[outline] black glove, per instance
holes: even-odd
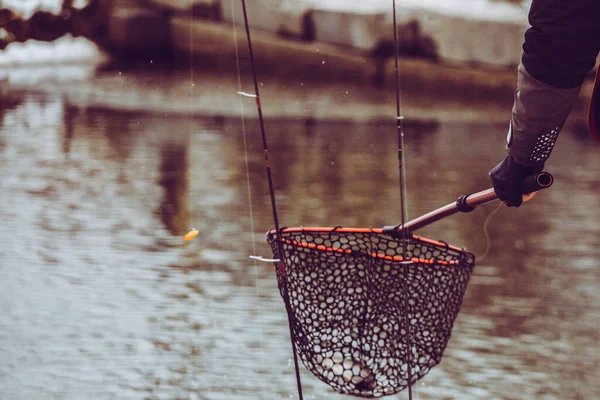
[[[538,167],[525,166],[518,164],[509,154],[504,160],[489,172],[491,182],[498,197],[502,201],[509,207],[519,207],[522,203],[522,196],[521,185],[524,179],[528,176],[539,173],[543,170],[543,165]]]

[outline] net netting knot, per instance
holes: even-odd
[[[288,304],[292,335],[299,356],[307,369],[338,392],[363,397],[378,397],[397,393],[426,375],[429,370],[440,362],[447,344],[474,266],[474,255],[446,244],[413,236],[408,239],[398,239],[373,230],[330,229],[321,231],[297,228],[280,230],[279,236],[272,231],[266,235],[275,257],[281,260],[276,267],[279,291]]]

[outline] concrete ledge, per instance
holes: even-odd
[[[468,65],[474,64],[497,68],[513,67],[517,65],[522,51],[523,34],[527,27],[527,10],[515,5],[490,1],[486,3],[476,2],[479,8],[475,10],[466,10],[430,1],[407,0],[397,5],[398,34],[401,41],[401,50],[413,54],[427,55],[449,64]],[[250,29],[263,31],[277,35],[349,48],[362,54],[393,54],[393,15],[390,0],[371,0],[367,2],[349,4],[343,0],[330,0],[326,5],[316,0],[246,0],[246,7]],[[244,26],[241,1],[235,0],[143,0],[163,9],[170,9],[181,14],[197,7],[214,11],[199,13],[193,11],[192,15]]]
[[[151,8],[169,15],[181,15],[192,16],[195,18],[205,18],[215,20],[217,21],[221,19],[221,0],[139,0],[145,5]]]
[[[167,48],[172,44],[169,35],[169,20],[160,14],[143,8],[121,8],[113,12],[108,24],[108,38],[112,46],[119,50],[150,51],[154,51]]]
[[[320,42],[355,48],[361,51],[371,51],[382,42],[393,38],[392,26],[387,24],[386,18],[389,8],[385,9],[380,4],[365,2],[359,9],[346,7],[342,4],[333,3],[330,7],[316,6],[311,14],[315,28],[315,40]]]
[[[253,32],[252,37],[255,58],[259,66],[259,73],[314,81],[335,79],[341,81],[347,80],[369,84],[391,84],[395,81],[394,59],[378,59],[360,55],[355,52],[331,45],[290,41],[264,32]],[[516,81],[516,70],[505,70],[492,72],[476,69],[458,68],[420,59],[402,58],[400,68],[403,89],[413,92],[427,93],[436,96],[452,97],[477,100],[486,99],[493,101],[511,101]],[[238,30],[236,39],[231,27],[205,21],[191,21],[184,19],[174,18],[171,23],[171,35],[180,53],[193,56],[197,66],[217,67],[222,70],[236,71],[236,60],[235,43],[237,43],[242,72],[250,72],[250,66],[248,62],[247,43],[244,32]]]
[[[329,8],[302,2],[292,12],[282,6],[289,1],[247,0],[252,34],[252,41],[259,79],[284,78],[283,81],[310,82],[317,81],[338,82],[342,85],[346,82],[376,89],[391,88],[395,79],[391,25],[391,15],[381,10],[377,4],[364,4],[360,10],[363,14],[337,6]],[[400,72],[402,91],[408,94],[417,108],[426,108],[432,102],[455,102],[475,108],[495,104],[509,109],[516,85],[516,65],[520,56],[522,37],[525,27],[514,14],[510,19],[489,20],[425,10],[420,5],[409,4],[398,9],[399,31],[407,48],[420,49],[430,55],[437,55],[438,62],[422,59],[400,58]],[[230,20],[232,24],[203,20],[191,20],[188,15],[169,14],[168,36],[172,47],[181,55],[193,58],[193,67],[236,72],[238,65],[243,76],[250,73],[248,48],[239,1],[224,0],[220,0],[224,21]],[[289,36],[308,37],[311,28],[316,41],[292,39]],[[585,106],[580,102],[576,108],[581,112]],[[197,3],[212,4],[210,0],[201,0]],[[276,21],[286,21],[283,25]],[[165,1],[151,0],[157,3]]]
[[[193,9],[193,7],[200,5],[205,6],[211,6],[218,5],[218,0],[143,0],[147,3],[166,10],[170,10],[182,12],[187,12]]]
[[[281,35],[309,40],[313,38],[310,25],[307,20],[310,9],[310,3],[299,1],[283,0],[279,1],[267,0],[246,0],[246,11],[248,19],[249,27],[254,30],[261,30],[272,33]],[[243,10],[240,0],[220,0],[223,21],[229,23],[244,26]]]
[[[472,64],[479,64],[483,66],[500,67],[513,67],[518,65],[521,56],[525,30],[527,29],[526,19],[514,21],[493,21],[479,20],[459,16],[445,15],[429,10],[424,10],[415,16],[419,26],[421,40],[429,40],[435,47],[434,52],[438,59],[446,63],[467,65]]]
[[[265,32],[253,32],[252,37],[254,51],[260,80],[270,76],[310,82],[319,81],[359,84],[365,87],[383,87],[392,88],[395,80],[394,59],[378,59],[360,55],[355,52],[331,45],[291,41]],[[402,91],[409,94],[418,107],[427,107],[428,103],[454,101],[472,107],[496,104],[510,110],[516,86],[516,68],[491,69],[469,68],[438,63],[434,61],[415,58],[401,58],[399,68]],[[171,23],[171,34],[181,54],[193,57],[195,67],[207,67],[224,71],[237,72],[235,42],[238,47],[241,74],[246,75],[251,72],[247,50],[247,42],[244,32],[238,29],[236,38],[231,27],[207,21],[190,21],[186,19],[174,18]],[[582,101],[575,107],[579,111],[585,111],[590,89],[587,84],[582,91]]]
[[[318,80],[327,80],[332,79],[371,82],[377,75],[378,67],[373,61],[365,57],[354,55],[335,46],[319,43],[310,43],[286,40],[278,36],[264,32],[254,31],[252,35],[252,43],[259,73],[281,76],[293,76],[299,79]],[[236,43],[239,54],[239,59],[242,71],[250,72],[247,41],[245,33],[242,29],[233,30],[231,26],[205,21],[191,21],[181,18],[172,18],[171,23],[171,34],[176,50],[183,54],[193,57],[197,66],[216,67],[222,70],[236,71]]]

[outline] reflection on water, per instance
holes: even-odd
[[[58,97],[14,93],[2,95],[0,114],[0,220],[0,397],[5,400],[34,398],[55,399],[266,399],[297,398],[285,313],[270,264],[252,264],[249,254],[270,255],[262,235],[272,224],[257,123],[247,120],[249,183],[247,187],[241,122],[238,118],[212,121],[75,108]],[[417,399],[590,399],[599,397],[600,341],[599,206],[597,167],[598,149],[575,129],[564,133],[548,167],[556,176],[556,186],[519,210],[501,209],[490,225],[491,253],[476,269],[444,359],[415,389]],[[397,223],[399,214],[395,131],[390,124],[296,123],[269,120],[267,124],[281,225],[379,226]],[[502,155],[502,124],[408,124],[406,128],[409,216],[413,217],[454,200],[458,195],[488,187],[486,172]],[[453,216],[421,232],[482,254],[486,245],[482,224],[495,207],[488,206],[468,215]],[[303,370],[306,399],[341,398]],[[192,242],[183,242],[181,235],[194,226],[202,232]]]
[[[187,188],[186,171],[188,166],[186,158],[187,156],[187,150],[183,144],[167,144],[160,150],[160,155],[161,159],[159,184],[163,187],[165,194],[158,211],[165,226],[173,235],[180,235],[189,230],[190,218],[189,211],[186,206],[189,201],[186,195]]]

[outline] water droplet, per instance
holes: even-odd
[[[322,64],[325,64],[325,61],[323,59]]]

